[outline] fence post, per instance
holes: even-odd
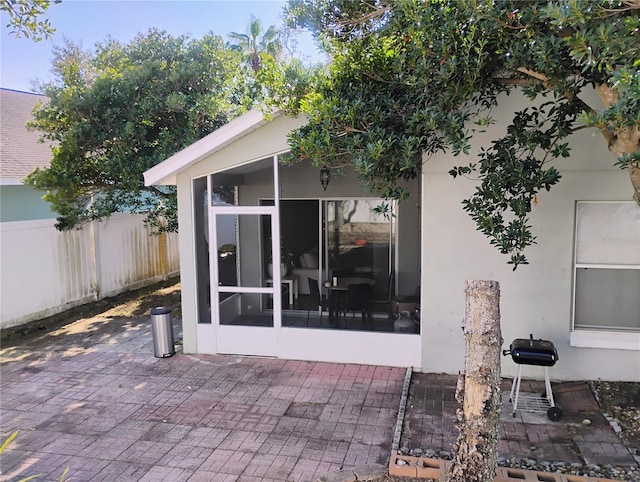
[[[162,219],[159,223],[159,227],[160,231],[158,235],[158,246],[159,266],[160,272],[164,281],[168,279],[168,258],[167,235],[165,230],[164,232],[165,224]]]
[[[89,224],[88,235],[89,233],[89,246],[91,254],[91,289],[95,300],[99,300],[101,296],[100,284],[101,278],[100,253],[99,244],[99,226],[97,226],[97,221],[91,221]]]

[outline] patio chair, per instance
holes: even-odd
[[[349,284],[347,292],[347,296],[345,308],[345,312],[352,312],[352,319],[355,319],[355,313],[360,311],[362,318],[362,322],[364,326],[371,320],[371,286],[368,284]]]
[[[393,271],[390,271],[387,281],[387,287],[384,299],[375,299],[370,301],[373,308],[377,305],[382,305],[384,309],[387,313],[389,321],[392,321],[392,305],[391,303],[393,299],[394,287],[395,286],[394,281],[395,279]]]
[[[307,318],[306,322],[306,326],[308,327],[309,319],[311,310],[316,310],[320,307],[320,324],[322,323],[322,319],[323,311],[328,308],[328,302],[326,298],[321,296],[317,280],[312,278],[308,278],[308,282],[310,297],[311,302],[308,308]]]

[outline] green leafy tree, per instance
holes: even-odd
[[[45,198],[60,215],[56,227],[60,229],[71,229],[91,220],[100,220],[116,212],[144,212],[152,226],[172,231],[177,228],[175,191],[170,187],[144,186],[143,172],[241,114],[254,104],[248,89],[242,57],[228,47],[220,37],[211,35],[194,41],[185,36],[173,37],[162,31],[152,30],[125,45],[111,39],[97,45],[92,53],[69,41],[55,50],[53,63],[54,81],[40,88],[51,100],[35,110],[32,126],[44,132],[46,138],[57,141],[50,167],[34,171],[24,182],[47,192]]]
[[[263,30],[261,21],[252,15],[250,20],[246,33],[230,32],[229,37],[233,40],[232,48],[242,53],[254,72],[258,72],[262,66],[262,55],[265,54],[277,60],[282,56],[283,46],[281,36],[276,27],[272,25],[267,28],[267,30]]]
[[[289,112],[299,112],[300,104],[306,93],[313,89],[323,78],[324,72],[324,65],[307,65],[297,58],[293,58],[287,61],[279,61],[271,56],[263,54],[261,68],[254,76],[254,88],[267,106],[277,109],[283,109]]]
[[[59,4],[62,0],[0,0],[0,11],[6,12],[9,18],[9,22],[6,26],[15,37],[22,37],[31,38],[37,42],[47,38],[51,38],[55,30],[51,25],[48,19],[43,19],[42,17],[52,4]]]
[[[237,42],[230,45],[236,51],[241,52],[251,70],[251,75],[247,79],[254,97],[259,98],[268,108],[278,108],[290,111],[298,111],[300,107],[300,100],[321,80],[324,68],[322,64],[311,65],[298,58],[295,36],[300,31],[294,28],[286,28],[278,30],[272,25],[264,32],[260,20],[252,16],[247,29],[247,34],[233,32],[228,35]],[[269,116],[269,109],[265,109],[265,114]]]
[[[566,0],[561,2],[488,0],[414,1],[289,0],[288,13],[289,23],[312,29],[334,57],[327,76],[320,85],[300,101],[301,109],[310,123],[291,135],[294,159],[311,158],[316,164],[332,167],[353,166],[367,187],[387,198],[402,199],[408,194],[403,181],[415,178],[421,170],[422,156],[441,151],[457,154],[469,152],[474,135],[493,122],[490,112],[499,105],[500,95],[517,88],[537,102],[517,112],[505,132],[478,156],[477,162],[451,169],[452,176],[475,174],[480,182],[474,195],[462,203],[481,231],[501,253],[509,255],[514,268],[527,261],[523,250],[536,241],[528,218],[539,191],[551,189],[561,178],[552,160],[570,155],[569,136],[578,130],[590,127],[600,132],[619,166],[631,174],[636,200],[640,202],[640,0]],[[602,102],[593,106],[586,100],[594,88]]]

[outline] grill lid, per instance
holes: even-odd
[[[554,344],[550,341],[541,339],[535,340],[531,333],[529,339],[515,339],[511,344],[509,350],[503,350],[503,355],[510,355],[515,363],[520,364],[536,365],[541,366],[554,366],[558,358],[558,354]]]

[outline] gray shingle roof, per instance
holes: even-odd
[[[46,103],[48,99],[46,96],[5,89],[0,89],[0,179],[21,180],[37,167],[49,166],[52,156],[49,142],[39,143],[40,132],[27,130],[26,125],[28,121],[32,119],[32,110],[38,102]]]

